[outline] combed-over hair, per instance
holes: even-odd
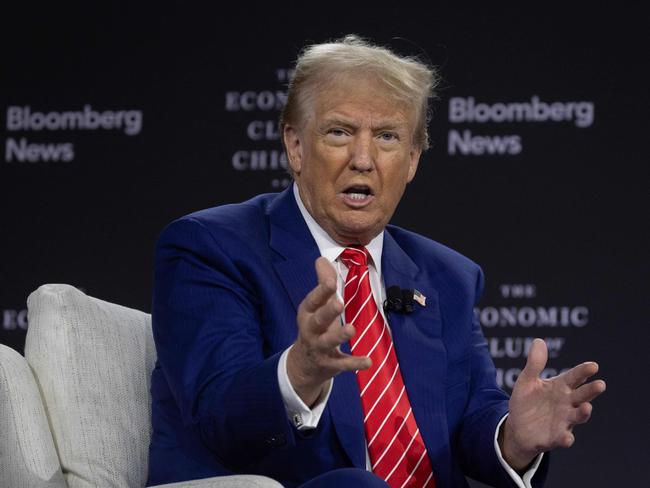
[[[413,136],[413,145],[423,150],[429,148],[428,125],[430,117],[429,100],[435,97],[434,91],[439,81],[438,75],[434,68],[413,57],[404,57],[396,54],[387,48],[376,45],[355,35],[348,35],[335,41],[307,46],[297,58],[294,74],[289,84],[287,100],[280,117],[280,126],[281,134],[287,124],[298,128],[304,124],[316,95],[320,88],[338,76],[371,76],[385,85],[389,93],[397,100],[412,108],[415,113],[415,130]]]

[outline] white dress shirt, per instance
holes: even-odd
[[[288,416],[290,420],[298,430],[303,430],[316,428],[332,389],[333,380],[332,378],[311,409],[302,401],[293,388],[289,380],[286,367],[288,348],[281,356],[278,366],[278,379],[280,389]],[[300,211],[317,245],[322,256],[328,259],[334,266],[337,272],[337,296],[342,297],[347,269],[338,259],[345,248],[333,240],[312,217],[305,207],[299,195],[298,188],[294,182],[293,187],[294,196]],[[384,236],[383,232],[374,238],[365,246],[372,258],[368,263],[372,293],[378,308],[384,319],[390,331],[383,309],[383,303],[385,299],[385,288],[381,275],[381,261]],[[519,488],[531,488],[531,481],[541,461],[543,454],[539,455],[528,471],[522,477],[506,463],[501,453],[497,440],[500,427],[506,418],[507,414],[500,420],[494,435],[494,445],[499,460]],[[372,471],[367,449],[366,448],[366,469]]]

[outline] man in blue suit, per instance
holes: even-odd
[[[264,474],[288,486],[418,486],[463,487],[466,474],[493,486],[526,487],[542,485],[549,459],[544,451],[573,444],[572,426],[589,420],[592,399],[605,390],[603,381],[584,382],[597,371],[596,363],[584,363],[549,381],[538,378],[546,363],[546,346],[536,339],[510,400],[496,385],[494,367],[472,309],[482,293],[483,279],[479,266],[442,245],[388,223],[408,183],[414,177],[421,152],[427,148],[428,102],[435,84],[435,73],[423,64],[350,36],[339,41],[311,46],[299,58],[280,125],[294,185],[282,193],[262,195],[243,203],[200,211],[172,223],[161,235],[157,248],[153,319],[158,362],[152,376],[153,430],[150,453],[149,484],[155,484],[237,473]],[[385,319],[411,409],[432,474],[427,477],[407,476],[416,471],[423,458],[411,459],[407,445],[393,464],[408,474],[398,479],[371,474],[379,456],[369,445],[356,372],[381,368],[379,358],[351,354],[349,343],[359,331],[344,320],[343,290],[348,269],[340,257],[346,247],[364,250],[372,298]],[[396,306],[382,312],[387,288],[409,290],[418,298],[407,313]],[[384,433],[393,443],[400,432],[389,422]]]

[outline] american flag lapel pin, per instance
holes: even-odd
[[[422,306],[426,306],[426,296],[416,289],[414,289],[413,298],[414,300]]]

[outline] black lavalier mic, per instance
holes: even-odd
[[[401,289],[402,297],[402,305],[403,313],[412,313],[414,309],[414,289]]]
[[[413,289],[402,289],[398,286],[395,285],[387,288],[386,292],[388,296],[384,302],[384,310],[387,312],[406,313],[410,313],[414,311],[413,296]]]
[[[392,286],[387,288],[386,292],[388,296],[384,302],[384,310],[387,312],[396,312],[401,313],[403,307],[402,298],[402,292],[400,286]]]

